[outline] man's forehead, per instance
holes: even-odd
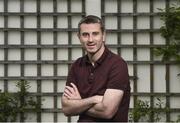
[[[100,24],[96,23],[91,23],[93,24],[81,24],[80,29],[80,30],[84,32],[85,30],[85,32],[88,31],[86,32],[91,31],[96,31],[96,32],[101,30],[101,28]]]
[[[80,25],[80,28],[84,27],[89,28],[100,28],[102,26],[98,23],[90,23],[88,24],[84,23]]]

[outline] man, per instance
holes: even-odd
[[[79,115],[79,122],[128,122],[128,113],[130,97],[130,88],[128,72],[127,65],[125,61],[119,56],[113,53],[106,47],[105,42],[105,28],[103,23],[101,19],[97,16],[89,15],[84,18],[79,22],[78,27],[78,37],[83,47],[87,53],[86,55],[76,60],[72,65],[69,74],[68,74],[66,86],[62,98],[62,109],[63,113],[67,116]]]

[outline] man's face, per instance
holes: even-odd
[[[93,54],[97,52],[97,50],[98,52],[100,48],[104,47],[104,41],[105,35],[106,34],[102,33],[100,24],[98,23],[93,23],[89,24],[81,24],[80,29],[80,34],[79,32],[78,36],[83,47],[88,53]]]

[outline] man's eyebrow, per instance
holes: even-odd
[[[87,32],[83,32],[80,34],[90,34]]]
[[[95,32],[91,32],[94,33],[101,33],[98,31],[93,31]]]

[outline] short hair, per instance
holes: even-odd
[[[81,19],[79,23],[78,24],[78,31],[80,34],[80,28],[81,24],[85,23],[86,24],[99,23],[101,27],[101,31],[104,32],[105,31],[105,27],[103,22],[102,19],[97,16],[93,15],[89,15]]]

